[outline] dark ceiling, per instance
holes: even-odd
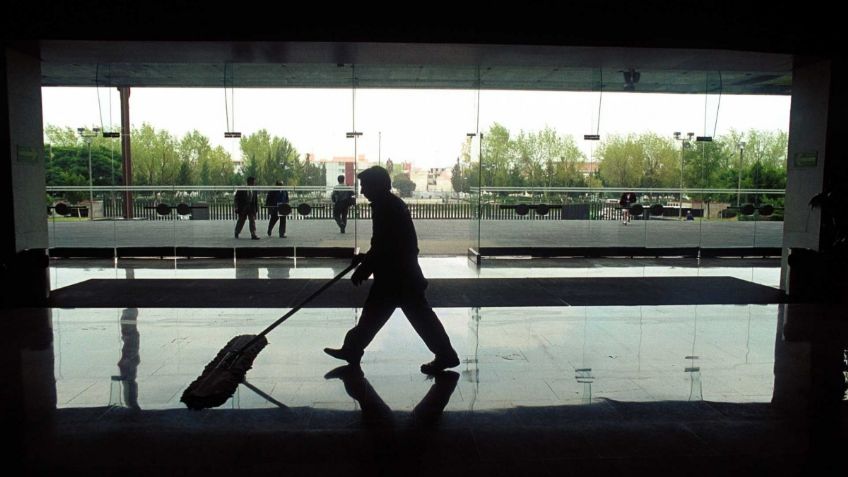
[[[137,87],[234,87],[385,88],[500,89],[587,91],[623,91],[626,87],[624,71],[639,71],[639,80],[628,87],[639,92],[734,94],[791,94],[791,55],[710,50],[502,45],[463,45],[376,43],[280,42],[127,42],[41,41],[42,74],[44,86],[83,86],[126,85]]]
[[[13,4],[6,13],[5,43],[35,50],[42,58],[43,85],[103,85],[221,87],[225,82],[235,87],[269,87],[456,88],[624,91],[623,71],[635,69],[641,77],[631,89],[641,92],[756,94],[790,94],[792,62],[800,55],[840,56],[836,18],[816,6],[817,0],[796,5],[714,1],[681,5],[649,0],[638,2],[543,3],[505,6],[437,3],[388,5],[330,4],[289,5],[243,1],[202,8],[189,1],[48,2],[33,0]]]

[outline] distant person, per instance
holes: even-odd
[[[269,209],[269,213],[270,217],[267,232],[269,238],[272,234],[273,228],[279,219],[279,238],[286,238],[286,215],[279,215],[279,206],[283,204],[288,204],[289,200],[288,191],[281,189],[269,191],[267,194],[265,204]],[[277,186],[283,186],[283,182],[279,180],[274,184]]]
[[[355,194],[345,183],[345,176],[340,174],[337,178],[338,184],[335,186],[331,195],[331,200],[333,204],[333,217],[340,229],[340,233],[344,234],[346,227],[349,208],[355,204]]]
[[[627,225],[630,221],[630,208],[637,200],[637,195],[633,192],[624,192],[621,196],[619,203],[621,207],[622,211],[622,224]]]
[[[346,334],[342,349],[324,348],[325,352],[333,357],[358,365],[365,350],[398,306],[402,308],[405,315],[431,352],[435,354],[434,360],[421,366],[421,372],[428,374],[436,374],[460,364],[458,357],[443,326],[427,301],[425,294],[427,283],[418,263],[417,235],[407,206],[401,199],[391,193],[391,179],[386,169],[375,165],[359,174],[363,195],[371,202],[373,231],[370,250],[363,256],[353,259],[360,262],[351,279],[354,285],[358,286],[373,274],[374,281],[364,305],[359,322]]]
[[[694,221],[694,217],[691,209],[689,210],[687,210],[686,216],[686,220],[689,221]]]
[[[235,211],[238,217],[234,233],[234,237],[238,239],[246,219],[249,221],[249,228],[251,235],[251,239],[256,240],[261,239],[256,234],[256,226],[255,221],[258,210],[258,204],[256,192],[250,189],[246,190],[237,190],[234,200],[235,206]],[[247,185],[251,187],[255,185],[255,177],[247,177]]]

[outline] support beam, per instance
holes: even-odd
[[[122,86],[118,88],[120,94],[121,110],[121,124],[122,172],[125,187],[133,185],[132,174],[131,135],[129,106],[130,86]],[[133,201],[132,192],[124,190],[123,211],[124,218],[129,219],[133,218]]]

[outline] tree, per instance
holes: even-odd
[[[197,131],[193,130],[185,135],[179,142],[177,150],[180,161],[180,170],[178,176],[178,184],[187,185],[197,183],[204,184],[208,184],[209,157],[212,151],[208,138]],[[200,177],[205,169],[206,179]]]
[[[282,180],[285,184],[302,185],[301,178],[305,176],[307,181],[314,182],[316,172],[298,159],[299,154],[292,144],[286,138],[272,137],[266,130],[262,129],[253,134],[241,138],[240,145],[245,164],[244,173],[256,177],[257,184],[273,184],[278,180]],[[320,186],[325,184],[325,179],[321,178]]]
[[[180,163],[176,139],[166,131],[157,131],[151,125],[144,123],[141,128],[133,130],[132,137],[133,179],[134,183],[140,185],[172,185],[176,183],[179,173]]]
[[[396,188],[400,194],[401,197],[411,197],[413,192],[416,188],[416,184],[411,180],[408,175],[404,173],[400,173],[395,176],[392,181],[394,188]]]
[[[597,153],[599,159],[599,173],[605,186],[620,187],[635,187],[639,185],[644,174],[643,168],[643,150],[636,135],[632,134],[625,137],[612,136],[600,144]]]
[[[515,173],[519,169],[515,166],[518,161],[510,145],[509,131],[502,125],[494,123],[482,137],[482,186],[519,186],[520,179],[516,173],[511,179],[511,173]]]
[[[468,184],[465,178],[463,173],[463,169],[460,164],[459,157],[456,163],[452,169],[451,183],[454,191],[458,193],[461,192],[468,192]]]
[[[89,185],[88,157],[88,144],[80,144],[76,146],[55,146],[49,143],[46,147],[46,184],[52,186],[75,185]],[[92,179],[93,185],[100,186],[117,185],[122,182],[121,167],[121,155],[113,155],[112,151],[92,145],[91,155],[92,169]],[[82,178],[81,182],[76,178]]]

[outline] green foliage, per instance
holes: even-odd
[[[466,176],[462,167],[461,166],[458,160],[452,169],[452,173],[451,180],[452,187],[455,192],[469,192],[469,184]]]
[[[85,143],[77,146],[57,146],[49,145],[45,146],[46,158],[46,182],[48,186],[81,185],[89,185],[88,147]],[[91,154],[92,174],[92,185],[98,186],[117,185],[122,183],[120,151],[112,151],[100,145],[96,146],[92,144]]]
[[[401,197],[411,197],[417,185],[404,173],[400,173],[395,176],[392,181],[392,184],[395,189],[397,189]]]
[[[466,142],[462,148],[460,166],[462,179],[455,184],[461,187],[474,187],[480,182],[485,186],[582,186],[587,182],[577,167],[586,160],[571,136],[560,136],[549,126],[538,132],[528,132],[520,131],[517,136],[511,137],[510,132],[502,125],[495,123],[490,127],[488,132],[482,134],[482,156],[483,166],[480,172],[479,161],[471,161],[470,143]]]
[[[298,152],[287,139],[272,136],[264,129],[253,134],[242,137],[240,143],[242,154],[245,160],[244,176],[255,176],[258,184],[273,184],[278,180],[282,180],[285,185],[310,185],[321,186],[326,185],[326,170],[324,165],[315,165],[307,154],[302,161]]]

